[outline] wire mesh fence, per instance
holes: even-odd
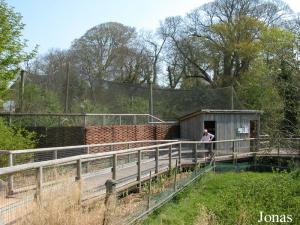
[[[152,115],[146,114],[98,114],[84,113],[80,114],[76,113],[71,114],[65,113],[13,113],[1,112],[0,116],[9,126],[24,127],[28,128],[30,131],[30,128],[40,128],[47,127],[45,128],[54,127],[83,127],[101,125],[133,125],[155,123],[164,123],[166,122]]]
[[[214,89],[205,87],[189,90],[162,88],[164,87],[153,87],[152,94],[152,98],[150,98],[150,86],[139,84],[124,83],[108,81],[99,79],[93,80],[93,88],[86,86],[82,91],[77,91],[78,87],[69,87],[69,97],[66,104],[66,92],[65,85],[61,83],[61,87],[56,86],[52,88],[47,79],[49,76],[41,75],[27,74],[22,105],[22,112],[61,112],[67,104],[68,112],[77,113],[88,112],[117,113],[150,113],[166,120],[173,120],[183,115],[202,108],[221,109],[241,109],[243,107],[231,87],[220,88]],[[54,107],[37,107],[32,103],[35,101],[44,104],[39,100],[39,96],[33,96],[33,85],[48,93],[40,93],[40,95],[50,95],[47,100],[52,101],[47,104]],[[18,90],[18,83],[16,83],[14,93],[14,101],[20,105]],[[150,110],[149,105],[153,105],[153,110]],[[49,93],[53,91],[54,95]]]

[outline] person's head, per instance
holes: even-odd
[[[208,130],[206,129],[204,129],[203,132],[204,135],[207,135],[208,134]]]

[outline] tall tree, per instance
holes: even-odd
[[[216,86],[225,86],[232,85],[245,72],[250,68],[251,64],[260,52],[260,37],[262,32],[270,26],[279,24],[284,14],[289,13],[289,7],[280,1],[273,2],[262,0],[215,0],[196,9],[183,18],[179,17],[175,17],[167,18],[162,25],[162,29],[167,37],[172,40],[178,51],[187,60],[190,65],[192,77],[198,77],[206,83]]]
[[[20,69],[20,63],[33,57],[34,52],[30,53],[25,52],[26,42],[22,37],[22,32],[24,28],[24,25],[21,20],[22,18],[20,14],[14,11],[12,7],[8,6],[4,0],[0,0],[0,98],[2,98],[4,93],[7,89],[8,83],[14,79],[17,73]]]

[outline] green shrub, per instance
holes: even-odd
[[[2,119],[0,119],[0,149],[3,150],[16,150],[23,149],[32,148],[36,146],[35,135],[35,133],[29,132],[26,130],[22,128],[16,127],[10,127],[6,125]],[[8,163],[7,157],[9,157],[5,154],[3,154],[0,159],[0,167],[7,166],[7,161]]]

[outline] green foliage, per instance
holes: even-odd
[[[299,217],[298,210],[300,206],[299,192],[300,190],[300,181],[299,176],[285,173],[254,173],[248,172],[246,173],[233,173],[211,174],[198,181],[191,187],[178,195],[176,199],[151,215],[143,224],[182,224],[195,224],[200,209],[204,206],[211,216],[212,214],[219,225],[236,224],[257,224],[261,210],[266,214],[293,215],[293,221],[299,221]]]
[[[23,105],[25,113],[26,112],[61,112],[63,109],[61,102],[60,102],[58,94],[51,91],[41,89],[40,87],[34,84],[27,84],[25,87]],[[14,94],[18,96],[18,91]]]
[[[130,99],[122,96],[120,96],[116,99],[118,99],[118,104],[119,104],[121,108],[120,109],[121,112],[132,113],[148,113],[149,109],[149,100],[141,97],[131,97]]]
[[[35,137],[35,133],[29,132],[24,129],[17,127],[8,127],[1,118],[0,121],[0,149],[5,150],[14,150],[30,148],[34,148],[36,144]],[[0,166],[4,166],[7,165],[7,155],[2,155],[0,161]]]
[[[0,62],[0,98],[2,98],[7,88],[8,83],[14,78],[19,69],[19,64],[24,61],[32,58],[35,53],[35,51],[31,53],[27,53],[23,50],[26,46],[26,42],[22,39],[22,32],[24,28],[24,25],[21,21],[22,18],[20,14],[15,12],[13,8],[9,7],[4,0],[0,0]]]
[[[245,108],[250,109],[254,109],[261,110],[265,113],[262,114],[262,129],[266,132],[270,134],[270,132],[277,130],[283,115],[282,116],[283,101],[279,94],[278,90],[276,87],[276,76],[273,72],[273,68],[269,68],[261,58],[255,61],[252,71],[245,73],[236,89],[238,95],[243,101]]]

